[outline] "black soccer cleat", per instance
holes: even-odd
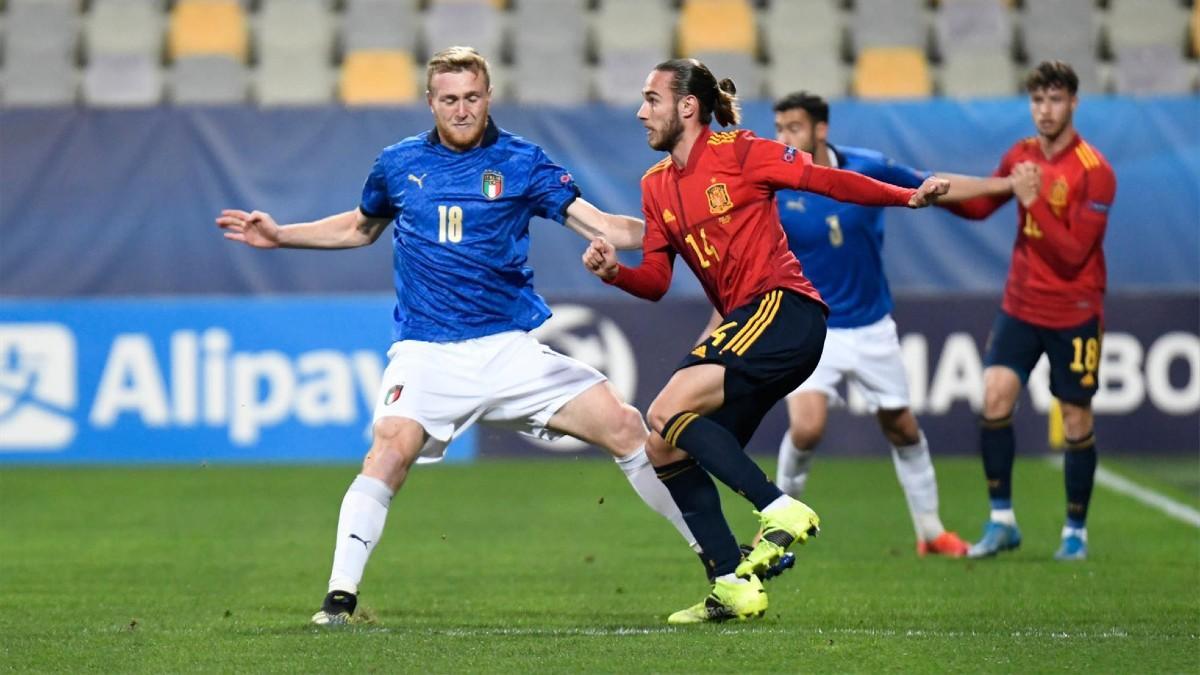
[[[314,614],[311,619],[312,624],[322,626],[333,626],[349,624],[353,619],[353,615],[357,605],[357,598],[355,594],[343,591],[331,591],[325,597],[321,610]]]

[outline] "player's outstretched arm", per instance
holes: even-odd
[[[664,251],[643,251],[642,264],[635,268],[626,267],[620,264],[617,258],[615,247],[602,237],[597,237],[592,240],[582,256],[582,263],[588,270],[607,284],[611,284],[635,296],[653,301],[659,300],[669,288],[672,268],[672,256]]]
[[[279,226],[268,213],[260,211],[247,212],[242,210],[230,209],[223,210],[215,222],[224,232],[225,238],[262,249],[289,248],[341,249],[359,247],[373,243],[391,220],[386,218],[369,217],[357,209],[333,215],[317,221]]]
[[[925,179],[915,192],[909,199],[907,205],[911,208],[922,208],[933,204],[949,191],[950,183],[948,180],[934,176]]]
[[[949,187],[946,193],[938,198],[938,204],[955,203],[983,197],[988,198],[1002,198],[1006,199],[1011,196],[1013,191],[1012,180],[1008,177],[978,177],[949,173],[937,172],[936,177],[949,180]]]
[[[629,216],[613,214],[602,211],[582,198],[577,198],[568,206],[566,224],[569,228],[589,240],[593,240],[597,237],[603,237],[615,248],[621,250],[641,249],[645,228],[644,222],[640,219]]]

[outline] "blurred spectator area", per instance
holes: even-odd
[[[731,77],[744,98],[771,98],[802,88],[833,98],[997,97],[1020,93],[1024,71],[1043,59],[1070,61],[1080,76],[1083,94],[1193,94],[1199,85],[1200,7],[1194,0],[0,0],[0,106],[138,107],[163,104],[301,106],[341,103],[355,107],[415,103],[424,97],[424,62],[433,51],[455,44],[475,45],[492,63],[495,94],[499,99],[543,105],[570,105],[592,101],[626,104],[638,101],[644,76],[655,63],[673,56],[695,56],[711,66],[718,78]]]

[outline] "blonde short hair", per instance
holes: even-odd
[[[490,73],[488,61],[472,47],[462,46],[453,46],[442,50],[432,55],[427,64],[427,91],[432,91],[431,85],[433,77],[438,74],[453,72],[471,71],[483,77],[486,85],[490,88]]]

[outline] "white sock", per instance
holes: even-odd
[[[790,433],[786,432],[781,440],[779,450],[776,485],[787,494],[798,499],[805,490],[810,466],[814,452],[810,449],[801,449],[794,444]]]
[[[614,458],[617,464],[625,475],[634,490],[650,508],[664,517],[677,529],[692,550],[698,553],[702,551],[683,518],[682,514],[665,485],[660,481],[643,448],[639,448],[637,451],[623,458]]]
[[[892,446],[892,456],[896,474],[905,494],[918,540],[929,541],[935,539],[945,531],[939,516],[938,492],[935,472],[931,459],[927,440],[923,432],[919,430],[919,438],[916,443],[906,446]]]
[[[1012,526],[1016,526],[1015,512],[1010,508],[1008,509],[992,509],[990,512],[989,519],[994,522]]]
[[[1088,541],[1086,528],[1074,528],[1064,524],[1061,534],[1061,538],[1065,538],[1069,536],[1077,536],[1081,538],[1085,544]]]
[[[354,479],[341,504],[329,591],[338,590],[356,594],[368,559],[382,534],[393,492],[383,481],[360,474]]]
[[[715,581],[719,580],[724,582],[737,584],[748,583],[748,579],[742,578],[733,573],[723,575],[716,577]]]
[[[792,502],[793,498],[786,494],[784,494],[774,500],[763,509],[762,513],[774,512],[773,511],[786,506]]]

